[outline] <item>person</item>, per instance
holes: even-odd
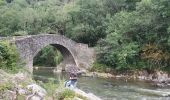
[[[70,73],[69,76],[70,76],[69,81],[68,80],[65,84],[65,88],[66,87],[73,89],[76,88],[78,76],[77,77],[77,73]]]

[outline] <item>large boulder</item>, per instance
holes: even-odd
[[[30,94],[27,98],[30,100],[43,100],[45,97],[47,93],[45,89],[36,84],[30,84],[32,85],[28,85],[27,88],[27,89],[31,90],[32,94]]]

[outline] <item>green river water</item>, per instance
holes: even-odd
[[[150,83],[145,82],[141,81],[137,81],[120,79],[106,79],[91,77],[80,77],[78,80],[78,82],[77,87],[82,90],[88,93],[92,93],[101,98],[103,99],[101,100],[170,100],[170,97],[166,97],[161,96],[158,94],[162,94],[166,92],[170,93],[170,88],[166,87],[167,88],[159,88],[154,86]],[[52,69],[37,69],[39,70],[34,70],[34,79],[36,80],[40,80],[45,81],[46,78],[55,78],[56,80],[60,77],[61,78],[65,78],[67,81],[67,75],[57,75],[52,72]],[[155,91],[159,91],[159,93],[154,93]]]

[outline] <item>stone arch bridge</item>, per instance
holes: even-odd
[[[90,67],[94,60],[95,56],[94,50],[93,48],[89,48],[88,45],[80,43],[77,43],[70,39],[62,35],[54,34],[42,34],[40,35],[33,35],[23,36],[9,37],[1,38],[0,40],[6,39],[11,41],[16,44],[16,46],[19,52],[21,60],[22,61],[25,63],[28,70],[32,72],[33,70],[33,59],[41,49],[48,45],[51,45],[55,47],[60,51],[63,56],[63,60],[62,65],[64,66],[67,64],[74,64],[82,68],[87,69]]]

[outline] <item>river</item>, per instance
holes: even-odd
[[[164,97],[160,95],[162,95],[168,93],[170,93],[170,88],[159,88],[154,86],[150,83],[145,82],[141,81],[128,80],[120,79],[106,79],[91,77],[80,77],[78,80],[78,82],[77,87],[82,90],[86,92],[90,92],[103,99],[104,100],[170,100],[170,97]],[[43,69],[34,70],[33,75],[34,73],[34,79],[36,80],[40,80],[48,78],[54,78],[57,80],[59,77],[63,79],[64,77],[67,81],[67,75],[57,75],[52,72],[52,69],[45,69],[41,68]],[[38,78],[41,77],[43,78]]]

